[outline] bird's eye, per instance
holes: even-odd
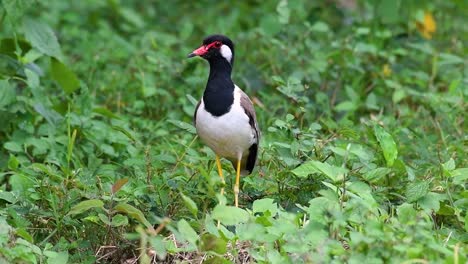
[[[220,41],[216,41],[214,45],[216,48],[220,48],[222,45],[222,43]]]

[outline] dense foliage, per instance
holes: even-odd
[[[1,0],[0,5],[0,234],[0,263],[119,263],[123,261],[147,263],[157,261],[295,263],[466,263],[468,251],[468,168],[466,123],[468,84],[468,28],[466,22],[468,4],[465,0],[411,1],[363,0],[309,1],[187,1],[65,1]],[[205,35],[223,32],[236,42],[236,58],[233,80],[253,98],[262,132],[262,139],[258,165],[253,174],[242,179],[241,208],[233,207],[233,169],[227,161],[223,163],[227,180],[225,197],[218,194],[222,186],[216,170],[213,153],[197,139],[191,120],[195,105],[204,88],[208,72],[207,62],[197,59],[187,60],[186,55],[200,44]]]

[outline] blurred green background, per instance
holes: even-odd
[[[467,261],[468,222],[466,97],[468,93],[468,28],[466,24],[468,2],[464,0],[436,1],[397,0],[243,1],[67,1],[0,0],[0,226],[0,263],[120,263],[125,260],[142,262],[288,263],[463,263]],[[233,208],[232,182],[234,173],[229,163],[224,161],[228,192],[225,197],[216,196],[222,186],[214,165],[214,154],[196,138],[192,120],[194,108],[203,92],[208,74],[208,64],[200,59],[186,60],[187,54],[199,46],[205,36],[214,33],[226,34],[236,43],[236,56],[233,79],[254,101],[262,134],[260,154],[255,173],[242,179],[241,209]]]

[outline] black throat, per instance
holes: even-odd
[[[221,57],[214,57],[210,58],[209,62],[210,66],[210,72],[206,88],[204,92],[203,99],[206,111],[207,111],[214,116],[221,116],[229,112],[234,100],[234,90],[235,86],[231,78],[232,65],[224,58],[220,56]]]

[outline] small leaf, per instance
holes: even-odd
[[[429,182],[427,181],[422,181],[418,182],[413,182],[408,185],[406,189],[406,197],[409,203],[416,201],[427,194],[429,187]]]
[[[20,144],[16,142],[12,141],[11,141],[4,143],[4,148],[10,151],[15,152],[21,152],[23,150]]]
[[[111,192],[112,190],[112,194],[114,194],[120,190],[128,181],[130,179],[126,178],[123,178],[118,180],[112,185]]]
[[[165,259],[167,252],[165,244],[165,240],[160,236],[151,236],[153,237],[149,237],[149,242],[152,247],[156,252],[157,256],[161,259]]]
[[[13,155],[10,155],[10,157],[8,161],[8,168],[13,171],[17,170],[19,166],[19,162],[17,158]]]
[[[193,125],[186,122],[181,121],[177,120],[168,120],[168,122],[184,130],[185,130],[190,133],[195,134],[196,132],[196,131]]]
[[[178,230],[183,237],[190,243],[195,246],[198,239],[198,234],[197,234],[186,220],[182,219],[177,224],[177,226]]]
[[[128,225],[128,217],[120,214],[116,214],[116,215],[112,217],[111,225],[114,227],[123,226]]]
[[[7,80],[0,80],[0,109],[2,109],[7,106],[14,102],[16,99],[16,93],[14,87],[11,86]]]
[[[440,208],[440,201],[443,199],[441,195],[437,193],[431,192],[429,192],[418,201],[418,205],[425,211],[430,214],[432,211],[437,212]]]
[[[130,216],[134,218],[146,226],[147,228],[152,229],[153,229],[152,225],[149,222],[145,217],[143,213],[138,209],[128,204],[124,203],[121,203],[116,206],[115,206],[114,210],[116,211],[125,213]]]
[[[73,71],[69,69],[66,65],[56,59],[52,59],[51,62],[50,68],[51,74],[52,79],[56,81],[66,93],[70,94],[77,90],[80,86],[80,82],[78,78]]]
[[[47,55],[60,59],[62,58],[62,55],[58,41],[52,29],[47,25],[35,19],[30,18],[26,18],[23,22],[23,28],[25,37],[32,46],[41,52]]]
[[[225,254],[227,251],[227,242],[223,239],[219,238],[212,234],[206,233],[201,238],[201,242],[200,249],[203,251],[211,251],[221,255]]]
[[[42,103],[38,103],[34,104],[34,109],[46,119],[50,124],[54,126],[58,125],[63,118],[59,113],[52,109],[43,105]]]
[[[181,195],[183,199],[186,206],[189,210],[194,216],[195,217],[197,217],[198,209],[196,204],[190,197],[186,196],[182,193],[181,194]]]
[[[302,164],[293,170],[291,172],[296,175],[304,178],[311,174],[315,173],[319,173],[319,172],[313,164],[309,161]]]
[[[261,213],[268,211],[270,212],[272,216],[275,216],[278,211],[278,207],[276,203],[274,203],[274,200],[270,198],[265,198],[263,199],[254,201],[252,208],[252,209],[254,213],[259,212],[263,212]]]
[[[398,218],[402,223],[406,224],[410,223],[414,223],[414,222],[416,218],[416,210],[414,209],[412,204],[405,203],[399,206],[398,205],[397,212]]]
[[[342,180],[344,175],[349,171],[345,168],[336,166],[328,164],[329,163],[324,163],[317,161],[313,161],[313,164],[324,174],[334,181]]]
[[[68,215],[73,215],[82,213],[93,208],[104,208],[104,204],[101,200],[95,199],[91,199],[93,200],[89,200],[83,201],[76,205],[72,207],[70,211],[69,210]]]
[[[249,213],[243,209],[232,206],[221,205],[217,205],[213,210],[212,215],[213,218],[222,222],[223,224],[228,225],[235,225],[243,222],[247,222],[249,218]]]
[[[380,144],[385,159],[387,163],[388,168],[389,167],[393,166],[394,162],[397,158],[398,152],[395,141],[394,141],[393,137],[380,126],[375,124],[374,129],[374,133],[376,137]]]
[[[69,256],[68,252],[64,251],[54,254],[56,255],[52,257],[49,257],[47,263],[50,264],[64,264],[68,263]]]

